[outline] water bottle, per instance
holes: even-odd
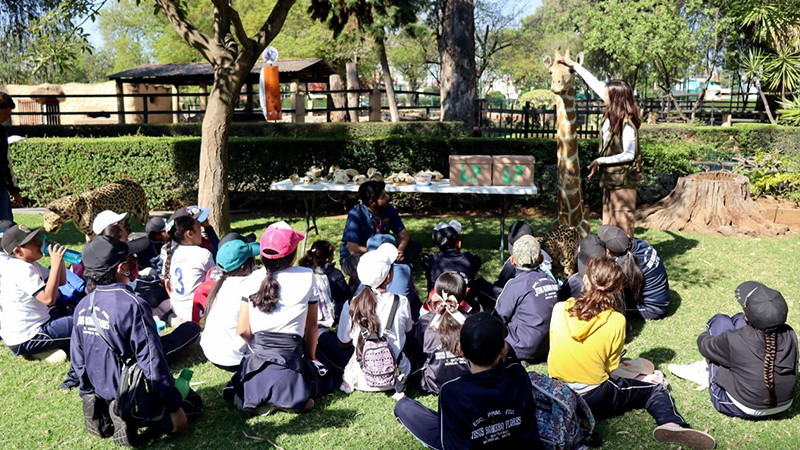
[[[157,326],[157,331],[159,335],[163,335],[164,332],[166,328],[166,324],[164,321],[160,320],[155,320],[156,328]]]
[[[190,390],[190,381],[193,375],[193,371],[190,369],[183,369],[180,374],[175,380],[175,386],[179,391],[183,400],[185,400]]]
[[[71,264],[80,264],[82,259],[82,253],[74,250],[67,249],[63,257],[63,261],[67,262]],[[48,244],[52,243],[47,240],[46,235],[42,235],[42,245],[41,250],[44,256],[50,256],[49,253]]]

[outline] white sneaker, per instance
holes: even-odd
[[[705,359],[703,359],[687,365],[670,364],[667,366],[668,370],[676,377],[691,381],[699,385],[698,390],[700,390],[708,387],[709,383],[709,368]]]
[[[40,353],[31,355],[33,358],[46,361],[46,362],[54,364],[63,362],[67,360],[67,355],[65,351],[60,349],[53,349]]]

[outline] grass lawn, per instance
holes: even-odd
[[[695,391],[692,383],[670,376],[665,366],[669,363],[688,363],[699,359],[695,341],[708,318],[719,312],[731,314],[741,311],[732,293],[739,283],[753,278],[781,291],[789,303],[789,323],[797,327],[800,271],[800,238],[725,238],[696,234],[637,229],[637,234],[655,246],[664,261],[670,277],[671,301],[670,316],[660,321],[634,324],[626,345],[628,357],[643,356],[653,361],[668,377],[677,409],[693,427],[711,432],[720,448],[800,448],[800,401],[776,419],[753,423],[724,416],[713,410],[706,391]],[[231,376],[208,363],[197,346],[186,360],[172,368],[176,374],[185,366],[194,370],[195,388],[205,401],[205,415],[182,436],[161,438],[154,446],[161,448],[418,448],[420,444],[395,421],[392,411],[395,403],[388,394],[372,393],[335,394],[319,400],[313,411],[305,414],[278,413],[267,417],[247,417],[222,401],[221,391]],[[15,358],[4,346],[0,346],[0,445],[3,449],[56,447],[75,448],[112,448],[113,441],[93,438],[84,430],[80,399],[76,389],[66,394],[57,390],[68,369],[68,362],[55,365]],[[598,424],[606,448],[667,448],[652,439],[653,419],[642,409]],[[500,268],[497,234],[498,222],[495,218],[459,218],[463,225],[463,248],[478,254],[485,260],[481,275],[493,281]],[[430,231],[440,219],[403,218],[413,237],[430,246]],[[322,218],[318,220],[321,237],[333,242],[340,239],[345,219]],[[57,234],[48,237],[79,250],[85,238],[69,223]],[[234,221],[235,231],[260,233],[273,218]],[[42,225],[41,216],[17,216],[17,221],[36,228]],[[409,394],[434,409],[438,400],[431,396],[420,396],[413,391]],[[546,232],[550,219],[533,219],[532,224],[537,232]],[[303,229],[302,219],[286,219],[297,229]],[[416,273],[417,286],[424,286],[423,275]],[[547,372],[543,364],[533,370]]]

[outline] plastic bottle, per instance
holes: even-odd
[[[74,250],[67,249],[64,255],[63,260],[71,264],[80,264],[82,259],[82,253]],[[47,241],[46,235],[42,235],[42,245],[41,250],[44,256],[49,256],[49,250],[48,245],[55,242]]]
[[[183,369],[180,374],[175,380],[175,386],[179,391],[183,400],[185,400],[189,392],[190,388],[190,381],[193,375],[193,371],[190,369]]]

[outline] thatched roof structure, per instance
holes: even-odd
[[[124,71],[108,75],[108,79],[126,83],[136,83],[178,85],[197,85],[204,82],[210,85],[215,77],[211,63],[174,63],[172,64],[148,64]],[[277,64],[279,68],[281,83],[289,83],[295,81],[303,83],[319,82],[327,83],[330,75],[336,73],[323,59],[315,58],[301,59],[278,60]],[[251,70],[247,83],[252,84],[258,84],[261,68],[265,66],[264,62],[258,61]]]

